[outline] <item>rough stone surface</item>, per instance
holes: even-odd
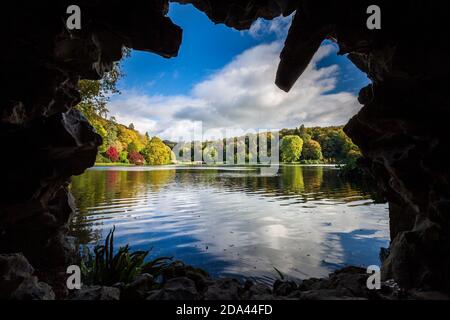
[[[34,270],[25,257],[21,254],[0,254],[0,299],[29,300],[52,300],[56,298],[52,288],[48,284],[38,281],[38,278],[32,274],[34,274]]]
[[[205,300],[238,300],[240,297],[240,292],[242,289],[240,284],[237,280],[225,278],[226,279],[219,279],[212,284],[212,285],[208,287],[204,296]]]
[[[73,200],[68,190],[70,176],[79,174],[94,164],[97,148],[101,143],[101,138],[74,107],[80,100],[78,86],[79,79],[99,79],[122,55],[122,46],[156,53],[164,57],[176,56],[181,42],[181,29],[167,18],[168,2],[163,0],[139,1],[98,1],[82,0],[76,2],[82,9],[82,30],[68,31],[65,26],[66,10],[72,2],[63,0],[58,2],[39,3],[18,1],[4,6],[5,18],[0,21],[0,35],[5,45],[0,61],[1,75],[3,86],[0,98],[0,139],[3,148],[12,157],[1,157],[0,163],[5,169],[4,179],[9,185],[0,195],[0,253],[23,252],[42,278],[59,286],[58,294],[62,297],[68,293],[60,284],[66,267],[72,262],[73,254],[66,242],[67,224],[73,211]]]
[[[250,281],[246,281],[244,285],[244,291],[241,295],[242,300],[269,300],[273,298],[272,291],[268,286],[262,284],[254,283]]]
[[[295,282],[291,281],[286,281],[276,280],[273,286],[273,290],[275,295],[282,296],[287,296],[297,289],[297,285]]]
[[[194,281],[193,281],[188,278],[184,277],[174,278],[167,281],[162,288],[153,292],[148,296],[147,300],[199,300],[200,296],[196,289]]]
[[[320,43],[326,38],[337,41],[341,54],[346,54],[372,81],[371,85],[361,90],[358,100],[364,105],[360,112],[350,120],[345,130],[362,151],[368,171],[374,176],[390,204],[391,247],[382,267],[384,279],[394,278],[403,287],[450,291],[450,172],[446,162],[450,148],[450,127],[447,123],[450,115],[447,81],[450,70],[445,39],[448,35],[447,14],[438,3],[425,0],[411,1],[377,1],[383,12],[381,30],[368,30],[366,26],[366,9],[373,1],[260,0],[178,0],[182,3],[191,3],[215,22],[239,29],[246,29],[259,17],[272,18],[280,14],[296,13],[285,44],[275,82],[282,90],[289,90],[304,70]],[[8,169],[3,173],[9,187],[0,194],[0,253],[23,252],[42,278],[52,283],[59,281],[53,275],[62,274],[71,257],[65,242],[68,222],[73,211],[72,200],[67,187],[70,176],[80,173],[93,164],[100,138],[78,112],[72,109],[80,99],[77,83],[79,79],[98,79],[122,56],[122,46],[155,53],[167,58],[176,56],[181,42],[182,31],[167,16],[168,0],[119,0],[77,1],[83,12],[82,31],[68,31],[64,24],[69,0],[62,0],[47,6],[40,2],[14,1],[4,6],[5,17],[0,20],[0,35],[4,44],[0,59],[2,90],[0,98],[0,140],[4,149],[15,158],[0,157],[0,164]]]
[[[149,274],[142,274],[137,276],[135,280],[131,283],[127,285],[118,287],[122,289],[121,292],[121,300],[142,300],[146,298],[147,292],[151,290],[154,284],[153,276]]]
[[[37,276],[33,276],[24,280],[14,292],[12,293],[11,298],[15,300],[55,300],[55,294],[51,286],[43,282],[39,282]]]
[[[213,279],[208,276],[204,276],[206,286],[203,291],[197,290],[195,282],[185,276],[166,279],[161,283],[153,282],[153,278],[148,275],[139,276],[135,281],[128,285],[118,284],[113,289],[120,290],[120,298],[126,300],[139,300],[145,298],[149,300],[369,300],[425,300],[429,299],[436,300],[450,300],[450,295],[438,291],[410,290],[403,289],[393,280],[382,282],[380,290],[368,290],[366,284],[368,276],[365,269],[353,267],[348,267],[331,273],[328,278],[318,279],[306,279],[302,281],[278,280],[270,287],[263,284],[247,281],[243,283],[231,278],[225,278]],[[76,294],[72,299],[86,299],[90,300],[105,299],[110,299],[109,295],[101,294],[100,288],[105,291],[105,287],[89,287]],[[185,266],[187,270],[193,267]]]
[[[120,300],[120,291],[118,288],[102,286],[87,286],[75,291],[71,299],[74,300]]]

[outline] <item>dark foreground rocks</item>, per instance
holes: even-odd
[[[39,282],[37,277],[34,274],[34,270],[25,257],[21,254],[4,254],[0,256],[0,299],[29,300],[52,300],[56,298],[52,288],[47,284],[43,282]]]
[[[354,267],[347,267],[331,273],[328,278],[317,279],[313,278],[296,281],[277,280],[271,287],[250,281],[241,282],[235,279],[229,278],[212,279],[205,271],[180,263],[175,265],[156,278],[149,274],[140,274],[130,284],[118,283],[112,286],[105,286],[95,285],[89,286],[83,285],[80,290],[74,290],[69,294],[68,299],[73,300],[240,300],[387,300],[401,300],[405,299],[418,300],[433,300],[450,299],[449,295],[435,291],[411,290],[403,290],[392,280],[382,282],[381,290],[368,290],[366,284],[368,276],[365,269]],[[53,289],[49,284],[39,281],[33,268],[22,254],[0,254],[0,300],[54,300],[56,297]]]
[[[313,278],[296,281],[290,281],[278,280],[270,287],[266,285],[250,281],[240,282],[235,279],[229,278],[212,279],[201,270],[188,266],[180,267],[172,277],[159,284],[150,274],[142,274],[132,283],[127,285],[117,284],[112,287],[86,286],[72,295],[72,299],[107,300],[242,300],[443,300],[450,300],[450,296],[440,292],[415,290],[403,290],[392,280],[382,282],[380,290],[368,290],[366,284],[368,276],[365,269],[354,267],[347,267],[331,273],[328,278],[317,279]]]

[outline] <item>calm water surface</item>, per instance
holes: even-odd
[[[363,186],[343,180],[338,177],[338,169],[330,167],[282,166],[277,177],[260,177],[258,168],[128,167],[96,167],[73,179],[71,189],[75,197],[78,209],[71,226],[73,236],[77,236],[82,244],[92,245],[103,239],[112,227],[116,226],[115,238],[116,248],[129,243],[133,250],[147,250],[153,247],[150,257],[171,256],[207,270],[212,276],[232,276],[270,283],[277,277],[274,267],[290,278],[320,277],[346,265],[366,266],[379,263],[378,255],[380,247],[387,247],[389,241],[387,204],[376,204],[371,194]]]

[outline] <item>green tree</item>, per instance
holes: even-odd
[[[303,141],[299,136],[295,135],[288,135],[283,138],[281,142],[280,150],[281,154],[281,158],[283,162],[293,162],[298,161],[302,152],[303,142]]]
[[[349,143],[349,139],[342,130],[330,130],[321,134],[318,138],[319,143],[321,144],[323,156],[326,158],[339,159],[344,159],[346,156],[346,151],[345,146]]]
[[[119,131],[116,123],[114,118],[110,118],[112,119],[108,121],[105,127],[107,133],[103,141],[104,146],[105,144],[106,149],[111,146],[114,146],[118,140],[118,133]]]
[[[213,163],[215,164],[217,160],[218,152],[215,146],[211,145],[206,147],[203,150],[203,160],[209,164]]]
[[[106,138],[108,134],[107,130],[98,122],[95,122],[92,124],[97,133],[101,136],[103,143],[99,148],[98,151],[101,153],[106,152],[106,151],[108,147],[105,143]]]
[[[316,141],[311,139],[306,141],[305,141],[303,145],[302,155],[302,159],[307,160],[321,160],[322,158],[322,153],[320,144]]]
[[[305,142],[306,142],[312,139],[311,135],[307,133],[307,131],[306,127],[302,124],[297,130],[298,130],[298,134],[301,139]]]
[[[117,87],[117,82],[123,75],[121,68],[121,62],[116,62],[110,72],[105,73],[102,79],[98,80],[80,80],[78,84],[80,92],[81,101],[76,107],[86,118],[100,136],[102,137],[103,143],[99,148],[99,153],[104,153],[110,146],[116,146],[120,151],[121,147],[117,145],[117,130],[115,127],[115,123],[109,124],[105,119],[108,113],[107,105],[110,96],[120,92]],[[129,57],[130,49],[123,49],[124,57]]]
[[[98,80],[79,80],[79,86],[81,99],[80,103],[76,106],[88,120],[92,124],[99,118],[106,118],[108,112],[107,105],[109,98],[112,94],[120,93],[117,87],[118,80],[124,75],[121,69],[121,61],[114,63],[112,70],[104,75],[102,79]],[[125,47],[123,53],[125,58],[130,55],[130,50]]]
[[[138,146],[137,146],[135,142],[132,142],[128,144],[128,146],[127,151],[130,152],[139,152]]]
[[[153,137],[147,144],[142,151],[142,153],[147,163],[151,165],[162,165],[171,163],[172,152],[170,148],[164,144],[162,140],[157,137]]]
[[[126,151],[121,151],[120,154],[120,162],[125,163],[129,163],[128,158],[128,152]]]

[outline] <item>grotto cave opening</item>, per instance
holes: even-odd
[[[72,178],[71,191],[78,209],[71,226],[71,233],[83,245],[91,246],[104,240],[111,228],[116,227],[115,241],[120,245],[129,244],[132,250],[153,250],[146,259],[162,256],[172,256],[190,265],[204,269],[214,277],[232,276],[242,280],[250,278],[272,286],[278,276],[274,267],[290,278],[326,277],[331,272],[348,265],[380,265],[379,248],[389,246],[388,206],[379,201],[366,183],[345,179],[335,165],[359,157],[359,151],[342,130],[343,125],[362,108],[356,97],[360,88],[371,81],[345,57],[337,55],[339,49],[335,43],[325,40],[303,74],[288,93],[281,91],[274,83],[280,53],[293,16],[255,21],[248,31],[237,31],[221,25],[215,25],[203,14],[192,7],[171,4],[168,16],[182,28],[184,41],[175,60],[167,60],[134,51],[121,63],[125,76],[119,80],[118,87],[125,88],[108,102],[109,115],[100,119],[81,109],[103,139],[96,161],[96,166],[81,176]],[[269,161],[264,161],[261,146],[255,135],[266,130],[277,136],[276,144],[286,136],[301,136],[306,151],[301,159],[302,163],[273,166],[272,175],[267,177],[258,170],[260,165],[279,162],[280,151],[273,149]],[[164,144],[172,149],[172,165],[159,167],[150,165],[164,165],[164,160],[151,158],[149,145],[164,149]],[[150,142],[155,135],[163,143]],[[194,146],[197,133],[198,147]]]
[[[178,2],[191,3],[216,23],[221,23],[239,30],[248,29],[257,18],[273,19],[281,14],[286,16],[295,12],[292,25],[283,47],[275,84],[288,91],[304,71],[325,38],[329,37],[337,40],[341,53],[348,53],[350,60],[372,80],[372,84],[360,91],[359,100],[364,106],[346,125],[345,131],[362,150],[367,171],[371,173],[389,203],[391,249],[382,266],[383,279],[395,279],[402,287],[449,291],[450,285],[450,271],[449,173],[445,161],[450,144],[447,120],[449,115],[446,82],[449,72],[444,40],[447,28],[444,13],[436,3],[421,1],[411,3],[379,1],[383,14],[382,30],[367,30],[363,17],[369,2],[347,3],[331,1],[325,5],[314,1],[249,1],[244,8],[235,1],[219,1],[213,4],[203,0],[183,1]],[[13,163],[2,156],[8,188],[1,196],[1,229],[0,242],[2,270],[11,270],[13,264],[23,266],[29,282],[42,289],[47,281],[59,295],[64,296],[65,267],[71,260],[71,245],[67,241],[68,221],[73,212],[73,198],[68,189],[69,178],[82,172],[94,163],[101,138],[74,107],[80,101],[78,79],[96,79],[122,56],[122,46],[172,57],[178,54],[182,32],[167,16],[168,1],[116,1],[112,3],[78,1],[86,21],[81,32],[68,32],[64,25],[66,0],[48,8],[36,3],[12,5],[9,16],[2,20],[2,39],[8,44],[2,52],[2,79],[5,86],[1,96],[1,138],[5,149],[16,156]],[[1,297],[18,296],[17,285]],[[26,161],[28,153],[33,155],[33,162]],[[13,254],[22,253],[28,261]]]

